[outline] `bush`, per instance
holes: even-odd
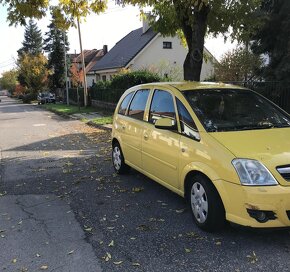
[[[92,87],[94,89],[107,89],[111,87],[111,81],[104,81],[100,80],[102,81],[98,81],[95,83],[94,84]]]
[[[110,83],[112,89],[127,89],[136,85],[147,83],[155,82],[159,82],[162,81],[161,77],[154,73],[150,72],[146,70],[140,70],[142,71],[137,71],[124,74],[117,75],[112,79],[111,84]]]
[[[30,93],[23,95],[22,99],[23,103],[32,103],[30,102],[37,99],[37,94],[33,93]]]

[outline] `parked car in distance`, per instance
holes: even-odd
[[[226,220],[240,225],[260,228],[271,227],[290,227],[290,115],[262,96],[250,90],[241,87],[219,83],[156,83],[140,85],[127,90],[120,99],[114,114],[112,136],[112,160],[115,171],[120,174],[126,173],[132,167],[176,193],[187,199],[195,222],[202,230],[213,231],[222,228]]]
[[[37,97],[38,103],[38,105],[42,104],[51,103],[55,103],[56,101],[55,94],[48,92],[42,92],[44,93],[39,93]]]

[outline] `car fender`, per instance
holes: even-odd
[[[206,176],[214,183],[214,181],[220,179],[220,178],[216,171],[208,165],[201,162],[191,162],[191,163],[185,166],[182,170],[180,176],[180,182],[181,180],[180,189],[182,189],[184,192],[184,188],[186,177],[190,172],[199,172],[205,175]]]

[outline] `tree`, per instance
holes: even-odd
[[[49,4],[56,1],[42,0],[28,0],[24,1],[12,0],[0,0],[0,4],[8,5],[8,16],[7,18],[11,25],[18,25],[16,24],[26,25],[26,17],[32,18],[36,18],[38,19],[44,17],[49,7],[55,17],[55,22],[57,26],[63,29],[67,29],[71,26],[76,26],[76,21],[78,26],[80,45],[82,57],[82,62],[83,70],[85,70],[84,57],[82,47],[80,29],[80,20],[85,17],[91,12],[99,14],[105,10],[107,6],[107,0],[59,0],[57,6]],[[83,76],[84,86],[84,96],[85,107],[87,104],[87,96],[86,75],[84,72]]]
[[[247,0],[239,1],[235,0],[231,1],[225,0],[119,0],[118,3],[138,5],[142,6],[149,5],[153,7],[150,20],[151,23],[155,29],[165,35],[175,35],[178,30],[181,30],[187,43],[188,51],[184,64],[184,80],[200,80],[200,74],[203,60],[204,40],[206,33],[215,35],[222,33],[236,39],[243,40],[247,39],[252,30],[252,26],[258,21],[253,19],[261,0]]]
[[[4,72],[2,75],[2,77],[0,79],[0,87],[3,89],[7,90],[11,93],[13,93],[14,90],[18,82],[17,83],[18,71],[16,69],[12,69],[12,70]]]
[[[42,51],[42,34],[40,29],[38,28],[36,23],[31,19],[30,18],[28,25],[25,27],[24,40],[22,43],[23,47],[18,50],[18,54],[20,58],[24,53],[34,55],[40,54]]]
[[[20,61],[18,62],[19,72],[22,75],[25,85],[30,93],[36,94],[37,92],[45,90],[47,87],[47,83],[49,72],[47,68],[47,58],[42,54],[34,55],[26,54],[24,53]]]
[[[98,14],[102,12],[106,9],[107,5],[107,0],[59,0],[56,6],[55,1],[43,0],[28,0],[24,1],[14,0],[0,0],[0,4],[7,6],[8,15],[7,19],[11,25],[26,25],[26,19],[31,18],[40,19],[46,16],[47,12],[51,10],[55,16],[57,25],[62,27],[66,29],[70,26],[75,26],[75,20],[78,19],[84,18],[92,12]]]
[[[49,30],[46,34],[46,39],[44,39],[44,51],[48,53],[48,68],[53,72],[49,76],[48,81],[49,79],[49,86],[52,88],[64,88],[66,79],[65,74],[65,54],[69,49],[68,45],[67,33],[59,29],[56,25],[55,21],[55,17],[53,15],[50,25],[48,26]]]
[[[245,82],[249,80],[252,80],[255,75],[257,70],[262,67],[262,60],[260,56],[255,55],[245,47],[240,47],[232,51],[225,53],[220,62],[215,64],[215,79],[219,81],[241,81]]]
[[[253,43],[252,48],[255,54],[260,55],[265,55],[268,60],[268,63],[265,68],[261,70],[261,74],[265,79],[273,81],[289,81],[290,69],[290,0],[279,0],[273,1],[267,0],[263,0],[261,10],[264,15],[263,19],[264,23],[263,27],[257,30],[256,34],[253,37]]]
[[[78,67],[77,63],[72,63],[71,68],[70,66],[70,70],[71,78],[70,76],[72,86],[75,87],[77,87],[83,85],[83,70],[79,70]]]

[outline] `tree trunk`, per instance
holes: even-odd
[[[184,9],[179,9],[175,4],[175,9],[180,19],[181,17],[181,26],[187,42],[188,48],[188,52],[183,66],[184,70],[184,79],[191,81],[200,81],[200,77],[202,66],[203,60],[204,42],[204,38],[206,33],[207,25],[207,20],[210,9],[210,7],[205,5],[204,4],[200,10],[196,9],[193,14],[193,18],[188,17],[189,12],[184,13]],[[191,9],[191,6],[188,7]],[[177,11],[181,11],[180,13]]]

